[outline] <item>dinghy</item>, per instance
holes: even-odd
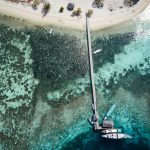
[[[53,30],[53,28],[51,28],[49,32],[49,34],[52,34]]]
[[[98,49],[94,51],[93,54],[96,54],[102,51],[102,49]]]

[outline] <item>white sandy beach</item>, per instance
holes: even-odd
[[[150,0],[140,0],[137,4],[132,7],[128,7],[123,6],[123,4],[123,0],[105,0],[103,8],[93,8],[92,6],[93,0],[63,0],[49,0],[51,7],[50,12],[44,17],[43,17],[41,12],[42,8],[42,4],[40,4],[37,10],[33,10],[31,6],[29,5],[25,5],[8,2],[4,1],[5,0],[0,0],[0,14],[2,14],[19,18],[23,20],[23,19],[34,25],[54,25],[71,28],[82,30],[85,30],[85,15],[87,11],[87,10],[91,9],[93,10],[93,14],[90,20],[92,30],[99,30],[110,27],[115,25],[129,20],[133,18],[142,12],[148,5],[150,1]],[[75,3],[75,9],[80,8],[81,8],[82,12],[81,16],[77,17],[71,17],[72,12],[68,11],[66,7],[69,2],[71,2]],[[59,10],[62,5],[65,8],[63,13],[59,13]],[[113,8],[113,12],[109,10],[110,7]],[[122,8],[119,7],[122,6],[124,7]]]

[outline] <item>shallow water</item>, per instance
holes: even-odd
[[[91,95],[89,74],[87,48],[86,43],[85,33],[80,33],[76,31],[72,35],[67,32],[61,32],[56,29],[52,35],[49,35],[47,29],[37,27],[32,29],[28,28],[17,29],[4,25],[0,24],[0,98],[1,96],[0,105],[0,137],[1,149],[27,149],[32,150],[69,149],[73,149],[77,150],[82,149],[88,150],[99,149],[139,149],[143,150],[150,149],[150,58],[150,21],[144,20],[142,15],[141,21],[137,22],[136,30],[131,32],[121,34],[108,34],[102,37],[101,32],[97,33],[95,38],[93,38],[92,45],[93,51],[101,47],[103,51],[93,56],[94,60],[95,81],[98,100],[98,108],[101,120],[111,105],[115,103],[117,106],[111,117],[115,122],[115,126],[121,128],[124,132],[133,136],[133,140],[127,140],[118,142],[101,139],[100,134],[93,132],[92,128],[86,119],[92,115],[91,106]]]

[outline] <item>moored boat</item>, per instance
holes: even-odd
[[[113,128],[115,129],[108,129],[100,131],[103,133],[120,133],[121,131],[121,129],[117,129]]]
[[[127,139],[127,138],[131,139],[132,137],[129,135],[121,133],[110,133],[112,134],[108,134],[102,135],[103,138],[112,139]]]
[[[53,30],[53,28],[51,28],[49,32],[49,34],[52,34]]]
[[[98,49],[94,51],[93,54],[96,54],[102,51],[102,49]]]

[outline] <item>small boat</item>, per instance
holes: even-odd
[[[108,129],[100,131],[105,134],[106,133],[120,133],[121,131],[121,129]]]
[[[51,34],[53,30],[53,28],[51,28],[49,32],[49,34]]]
[[[127,138],[131,139],[132,137],[129,135],[121,133],[110,133],[112,134],[108,134],[102,135],[103,138],[112,139],[127,139]]]
[[[108,111],[104,118],[105,121],[112,113],[116,107],[116,105],[114,103]]]
[[[102,49],[98,49],[94,51],[93,54],[96,54],[102,51]]]

